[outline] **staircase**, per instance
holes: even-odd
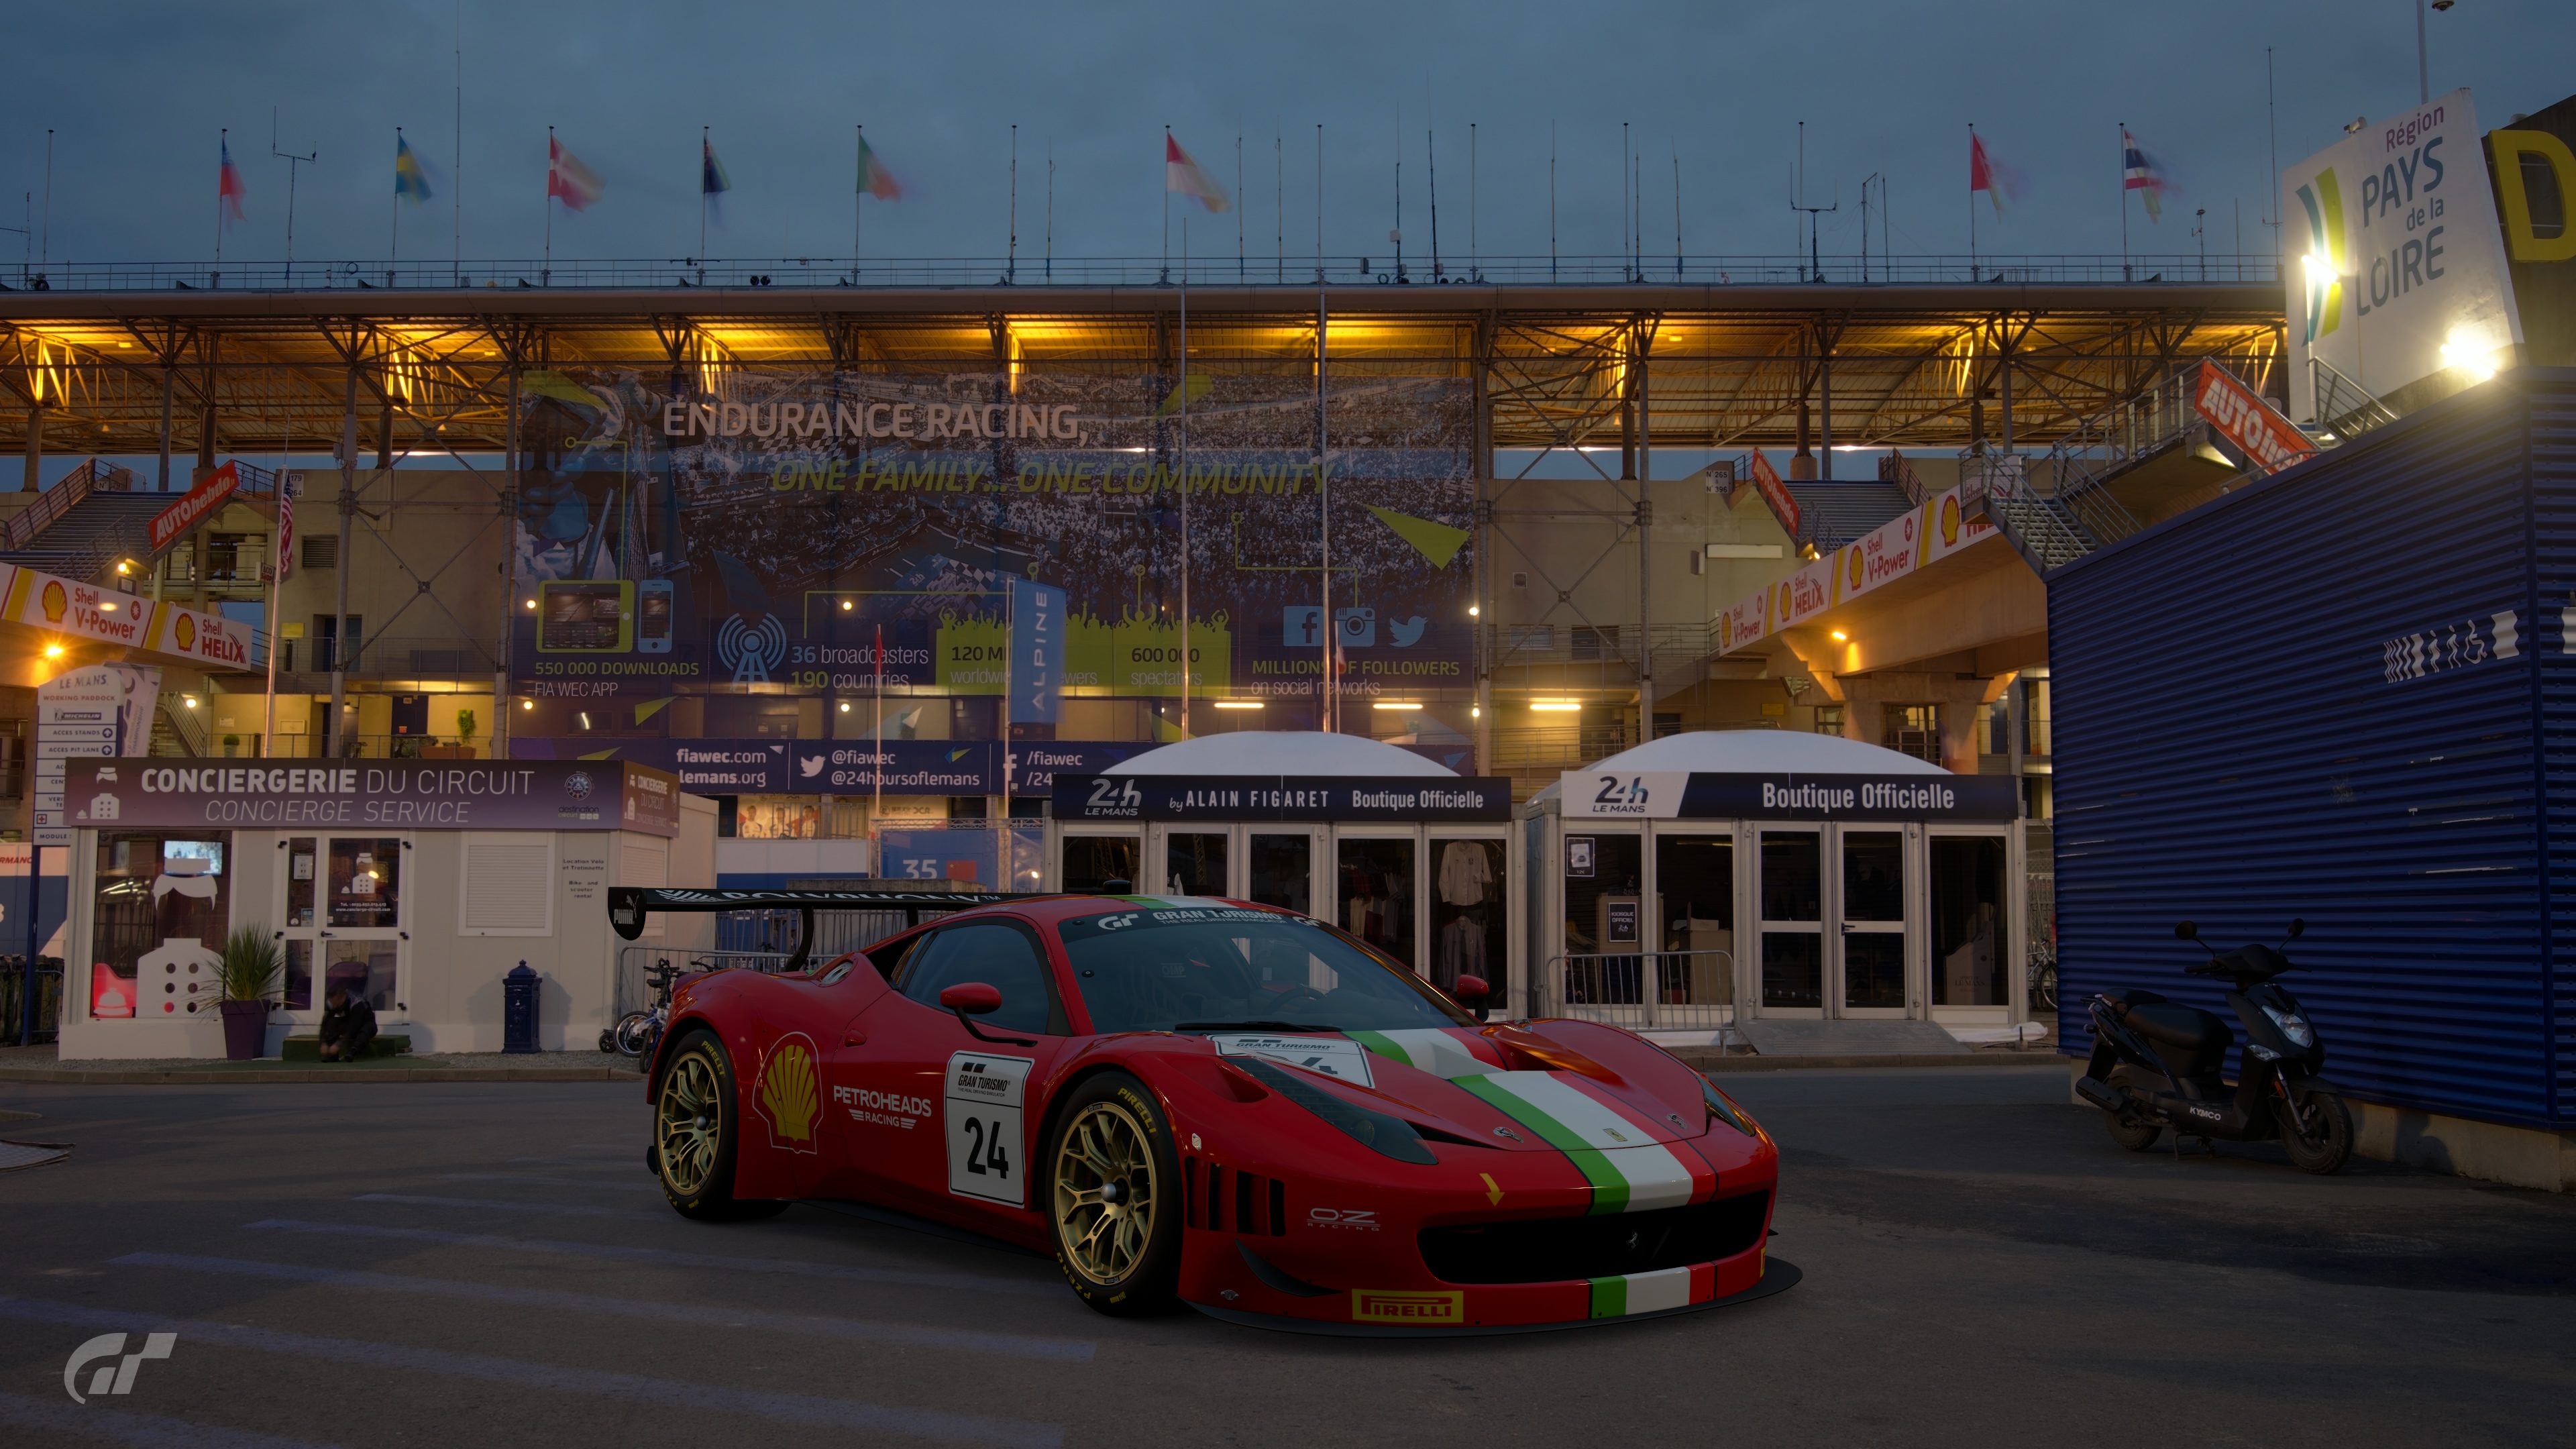
[[[153,557],[148,535],[149,521],[176,500],[174,496],[132,491],[136,476],[129,470],[91,458],[0,528],[0,559],[79,581],[97,581],[122,558],[142,563]]]

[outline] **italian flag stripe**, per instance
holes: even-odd
[[[1690,1275],[1689,1302],[1702,1303],[1713,1301],[1716,1296],[1715,1263],[1694,1264],[1687,1270]]]
[[[1455,1080],[1457,1084],[1540,1134],[1541,1138],[1565,1153],[1594,1185],[1593,1215],[1676,1206],[1689,1203],[1700,1188],[1693,1171],[1669,1148],[1648,1138],[1637,1124],[1547,1071],[1489,1072]]]
[[[1680,1308],[1702,1299],[1694,1298],[1695,1268],[1677,1268],[1591,1279],[1591,1318],[1608,1318]]]
[[[1623,1211],[1629,1196],[1628,1178],[1610,1163],[1609,1154],[1588,1145],[1577,1132],[1538,1109],[1504,1084],[1505,1079],[1546,1075],[1542,1073],[1486,1073],[1459,1079],[1455,1084],[1483,1100],[1539,1135],[1541,1139],[1564,1153],[1592,1186],[1594,1199],[1590,1212],[1595,1215]]]
[[[1450,1080],[1495,1071],[1495,1066],[1479,1058],[1456,1035],[1442,1029],[1409,1029],[1384,1032],[1353,1030],[1344,1033],[1372,1053]]]

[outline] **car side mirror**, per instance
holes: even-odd
[[[1478,975],[1467,974],[1457,977],[1452,989],[1452,994],[1461,1001],[1479,1001],[1490,994],[1490,986],[1486,979]]]
[[[2178,923],[2174,928],[2174,934],[2178,939],[2189,940],[2197,940],[2198,932],[2195,922],[2185,920]]]
[[[1025,1038],[999,1036],[987,1033],[971,1018],[997,1011],[1004,1001],[998,988],[983,982],[963,982],[943,988],[938,995],[939,1004],[953,1013],[969,1035],[981,1041],[1025,1047],[1036,1044]]]
[[[944,988],[937,999],[942,1007],[958,1013],[970,1015],[984,1015],[998,1010],[1002,1003],[1001,994],[997,988],[982,982],[965,982]]]
[[[2296,939],[2303,935],[2305,922],[2302,918],[2294,918],[2289,925],[2288,935],[2289,939]]]

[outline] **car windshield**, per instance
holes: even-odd
[[[1070,920],[1058,927],[1077,986],[1098,1033],[1146,1030],[1397,1030],[1474,1025],[1473,1019],[1438,997],[1424,982],[1306,916],[1212,905],[1135,909]]]

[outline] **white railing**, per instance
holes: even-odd
[[[1715,1030],[1730,1034],[1736,1021],[1735,960],[1729,950],[1703,949],[1557,955],[1548,960],[1543,975],[1543,1012],[1635,1030]]]

